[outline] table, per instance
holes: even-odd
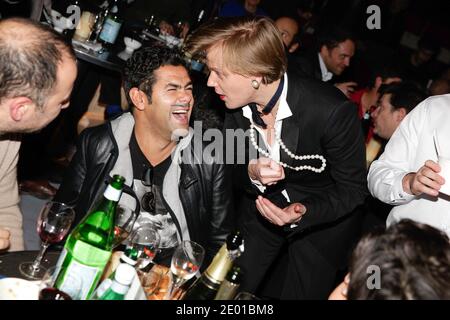
[[[125,64],[125,61],[121,59],[116,54],[121,51],[116,50],[96,52],[92,51],[80,46],[73,44],[73,47],[77,58],[109,70],[114,71],[121,72]]]
[[[14,277],[26,279],[19,271],[19,264],[23,262],[32,261],[35,259],[38,254],[38,251],[18,251],[14,252],[11,252],[0,254],[0,276],[9,277]],[[47,268],[54,266],[56,263],[60,254],[60,251],[47,251],[42,260],[42,265]]]

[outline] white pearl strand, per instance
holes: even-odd
[[[313,155],[306,155],[300,156],[296,155],[289,150],[285,145],[277,133],[275,138],[278,143],[288,156],[296,160],[301,160],[318,159],[322,161],[322,165],[319,169],[308,165],[302,166],[293,167],[281,161],[278,161],[272,158],[269,152],[259,147],[256,141],[255,136],[254,129],[254,125],[250,123],[250,139],[253,145],[260,153],[273,160],[285,168],[288,168],[297,171],[305,170],[309,170],[316,173],[320,173],[324,171],[326,166],[326,159],[322,156],[317,154]]]

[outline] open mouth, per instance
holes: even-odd
[[[172,114],[176,121],[177,120],[179,122],[184,124],[189,122],[189,115],[188,113],[189,109],[178,109],[173,111],[172,110]]]

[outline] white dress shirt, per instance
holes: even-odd
[[[417,172],[428,159],[437,162],[438,155],[433,142],[433,135],[435,134],[439,144],[440,154],[450,156],[450,94],[431,97],[421,103],[405,117],[387,144],[384,152],[379,159],[373,162],[369,170],[368,181],[369,190],[373,196],[388,204],[395,205],[388,216],[387,226],[404,218],[409,218],[413,220],[431,225],[445,232],[450,236],[450,197],[440,193],[437,197],[433,197],[425,195],[417,196],[410,195],[403,190],[402,180],[405,175],[411,172]]]
[[[320,54],[321,53],[318,53],[319,63],[322,77],[322,81],[325,82],[326,82],[332,79],[333,75],[333,73],[329,72],[325,64],[323,59]]]
[[[287,95],[288,83],[288,79],[286,74],[284,74],[284,84],[282,92],[280,97],[278,110],[276,116],[274,127],[276,136],[281,136],[282,126],[283,119],[285,119],[292,116],[292,112],[288,104],[286,99]],[[263,129],[256,125],[254,127],[262,137],[266,146],[259,146],[262,148],[268,150],[268,151],[272,160],[280,161],[280,146],[277,140],[273,138],[273,144],[271,145],[268,144],[266,133]],[[252,117],[252,113],[250,108],[248,105],[242,108],[243,116],[249,119],[252,124],[254,124]],[[258,181],[251,179],[252,183],[262,192],[267,188]],[[282,193],[288,201],[290,201],[289,197],[285,189]],[[253,148],[252,144],[250,147]]]

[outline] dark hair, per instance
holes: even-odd
[[[374,68],[371,72],[369,84],[370,89],[375,87],[376,79],[378,77],[380,77],[383,81],[388,79],[389,78],[404,78],[403,73],[394,66],[390,65],[386,66],[382,66],[374,67]]]
[[[138,88],[146,94],[151,103],[152,90],[153,86],[156,81],[154,71],[163,66],[169,65],[176,66],[187,66],[179,50],[169,48],[165,46],[154,45],[150,47],[146,47],[135,52],[127,62],[123,72],[124,88],[128,102],[132,106],[134,106],[129,96],[129,91],[134,87]]]
[[[402,108],[406,109],[407,114],[412,110],[422,101],[426,98],[426,94],[416,83],[408,81],[403,81],[401,82],[397,82],[385,85],[381,85],[378,91],[380,94],[380,98],[386,94],[391,94],[390,103],[394,109],[393,111]]]
[[[428,225],[404,219],[386,229],[377,229],[364,236],[359,242],[353,253],[350,264],[350,281],[348,291],[348,299],[353,300],[357,299],[386,300],[390,299],[399,300],[430,299],[450,299],[450,242],[446,234]],[[369,289],[367,285],[369,266],[376,266],[380,268],[381,274],[380,288]]]
[[[32,100],[38,108],[42,108],[51,92],[56,85],[58,65],[63,59],[63,54],[66,54],[75,61],[75,55],[71,46],[67,44],[62,36],[58,34],[48,27],[36,22],[30,20],[19,18],[10,18],[0,21],[0,102],[6,98],[25,96]]]
[[[335,26],[331,27],[328,27],[321,31],[318,36],[317,43],[317,52],[324,46],[331,50],[339,46],[339,44],[348,40],[352,40],[356,45],[356,39],[353,34],[349,31],[340,27]]]
[[[424,49],[432,52],[434,56],[436,54],[437,54],[440,49],[440,45],[435,41],[431,38],[427,36],[423,36],[425,37],[420,38],[417,45],[418,49]]]

